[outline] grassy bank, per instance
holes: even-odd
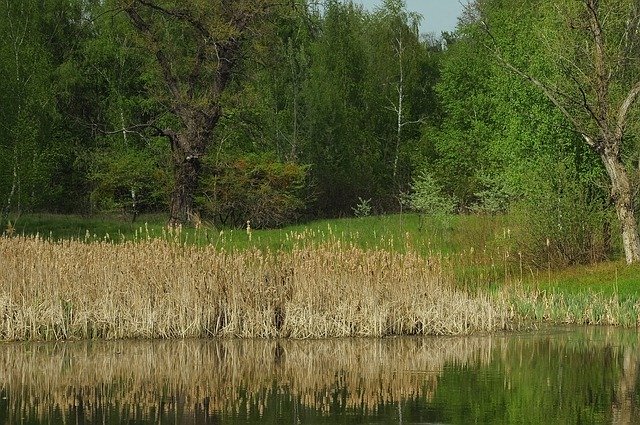
[[[528,269],[508,247],[511,233],[504,217],[456,216],[449,223],[421,221],[414,214],[314,222],[309,225],[272,230],[188,229],[176,232],[165,229],[162,217],[151,217],[154,221],[135,225],[114,220],[86,221],[76,217],[32,216],[21,218],[11,235],[0,238],[0,315],[0,340],[19,340],[85,338],[164,338],[214,336],[315,338],[345,336],[376,336],[418,334],[452,335],[485,332],[544,322],[638,326],[640,314],[640,267],[609,263],[558,271]]]
[[[445,222],[428,218],[421,219],[416,213],[355,218],[320,220],[279,229],[255,230],[205,227],[183,229],[180,235],[181,240],[197,244],[213,244],[226,249],[264,248],[277,249],[291,247],[299,239],[320,243],[337,239],[350,242],[362,248],[385,248],[404,249],[408,241],[412,248],[423,253],[435,252],[453,254],[473,249],[478,252],[492,245],[497,235],[507,235],[505,217],[464,215],[456,216]],[[167,238],[166,219],[163,215],[143,215],[135,222],[110,216],[89,218],[71,215],[34,214],[22,216],[11,223],[11,235],[39,235],[53,240],[72,239],[91,241],[102,241],[106,238],[116,241],[124,240],[131,241],[150,238]]]
[[[640,265],[627,265],[622,261],[572,267],[567,269],[550,272],[541,272],[534,278],[527,278],[512,291],[511,302],[517,315],[525,320],[537,322],[626,326],[640,326]]]

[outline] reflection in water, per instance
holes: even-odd
[[[354,423],[370,422],[413,423],[419,422],[462,423],[548,423],[551,413],[555,423],[640,423],[638,372],[638,333],[629,331],[597,328],[495,336],[443,338],[403,338],[311,341],[267,340],[219,340],[82,342],[49,344],[24,343],[0,345],[0,423],[211,423],[331,423],[337,414]]]

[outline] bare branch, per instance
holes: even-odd
[[[598,127],[601,131],[606,131],[606,123],[601,121],[600,117],[596,114],[588,100],[587,94],[585,90],[577,79],[574,75],[570,74],[569,76],[574,83],[575,83],[576,87],[580,93],[582,101],[583,102],[579,105],[586,110],[589,115],[596,123]]]
[[[638,81],[630,90],[622,104],[618,110],[617,119],[616,133],[616,137],[620,140],[622,138],[624,130],[626,126],[627,118],[629,109],[636,100],[640,94],[640,81]]]

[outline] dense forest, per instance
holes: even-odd
[[[455,32],[429,36],[418,33],[421,17],[409,12],[402,0],[385,0],[371,12],[350,1],[263,0],[2,0],[0,23],[0,226],[17,214],[31,212],[88,214],[115,213],[132,217],[145,212],[167,212],[171,224],[205,222],[223,226],[273,227],[313,218],[400,212],[407,208],[431,215],[455,213],[510,214],[519,225],[525,253],[534,260],[540,247],[554,245],[558,263],[569,264],[603,259],[623,252],[628,262],[640,261],[637,213],[639,208],[640,156],[636,99],[640,93],[640,5],[635,0],[528,0],[474,0],[468,4]]]

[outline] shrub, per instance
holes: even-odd
[[[513,210],[516,227],[514,237],[515,246],[528,264],[546,267],[564,267],[575,264],[585,264],[606,259],[611,251],[611,229],[612,213],[608,205],[608,197],[603,189],[599,188],[595,177],[584,176],[560,163],[538,167],[531,170],[529,187],[522,199],[514,204]]]
[[[216,164],[206,163],[207,176],[202,181],[202,195],[196,199],[204,217],[212,220],[216,223],[236,227],[243,227],[249,221],[252,228],[266,228],[283,226],[296,220],[306,205],[308,190],[308,166],[287,162],[280,162],[266,155],[259,156],[251,155],[222,161]]]
[[[134,219],[138,213],[159,210],[165,206],[168,198],[171,178],[168,170],[161,165],[164,156],[151,150],[139,150],[134,148],[116,147],[96,154],[93,168],[90,174],[90,178],[94,185],[91,195],[92,207],[103,212],[118,212],[132,215]]]
[[[454,198],[443,193],[442,187],[424,166],[418,173],[411,184],[411,191],[405,201],[411,209],[417,212],[421,215],[421,225],[422,225],[422,215],[432,216],[446,226],[447,218],[455,211],[456,202]]]
[[[470,208],[473,212],[485,214],[501,214],[507,212],[512,196],[506,184],[496,177],[486,176],[479,176],[479,181],[484,185],[483,189],[474,194],[478,201]]]
[[[371,203],[371,199],[364,199],[358,196],[358,202],[356,206],[352,208],[353,212],[356,217],[367,217],[371,215],[372,210]]]

